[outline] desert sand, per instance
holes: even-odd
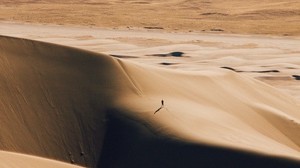
[[[0,151],[0,167],[5,168],[21,168],[19,167],[26,168],[42,168],[40,167],[47,168],[81,168],[83,167],[71,165],[63,162],[60,162],[48,159],[27,155],[16,153]]]
[[[294,21],[298,20],[299,5],[298,1],[247,1],[247,3],[233,0],[226,3],[222,1],[187,1],[173,0],[161,2],[155,1],[109,1],[105,2],[91,1],[63,1],[20,1],[1,1],[0,46],[0,167],[63,167],[145,168],[220,167],[300,167],[300,89],[299,84],[300,74],[299,23]],[[132,17],[139,11],[141,17]],[[279,26],[278,20],[285,22]],[[199,18],[201,22],[195,22]]]
[[[178,31],[217,32],[248,34],[267,34],[291,36],[300,35],[300,2],[296,0],[250,0],[246,1],[236,0],[225,1],[221,0],[168,0],[164,1],[152,0],[108,0],[104,1],[94,0],[66,0],[62,1],[56,0],[1,0],[0,5],[0,20],[9,21],[18,21],[30,23],[38,23],[66,25],[79,25],[103,27],[114,28],[134,28],[161,29],[171,31]]]

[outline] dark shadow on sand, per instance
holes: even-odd
[[[292,77],[296,80],[300,80],[300,75],[292,75]]]
[[[256,168],[260,167],[267,168],[293,168],[300,167],[300,162],[287,159],[273,157],[269,157],[252,153],[249,153],[222,148],[189,143],[176,140],[157,134],[142,123],[121,115],[115,111],[110,111],[108,117],[109,121],[108,121],[106,137],[104,144],[104,146],[98,167],[105,168],[201,168]]]
[[[118,58],[139,58],[135,56],[132,56],[120,55],[110,54],[110,56]]]
[[[231,67],[219,67],[221,68],[231,70],[235,72],[241,73],[239,72],[253,73],[278,73],[281,71],[277,70],[269,70],[255,71],[247,71],[237,70]]]
[[[167,65],[165,66],[171,65],[175,65],[179,63],[171,63],[167,62],[163,62],[159,64],[163,65]]]
[[[176,51],[174,52],[172,52],[164,54],[154,54],[148,55],[146,56],[150,56],[165,57],[183,57],[184,53],[185,52]]]

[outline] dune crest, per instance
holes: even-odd
[[[101,55],[66,47],[20,39],[1,37],[0,43],[1,57],[0,61],[1,81],[1,128],[0,149],[36,155],[61,160],[86,166],[91,166],[96,164],[100,156],[105,130],[105,110],[110,103],[113,95],[122,92],[123,88],[118,80],[122,80],[121,74],[117,74],[118,70],[118,62],[107,56]]]
[[[274,166],[299,166],[298,160],[300,159],[299,136],[295,133],[300,131],[300,120],[299,107],[292,98],[261,82],[225,69],[209,69],[204,71],[194,72],[175,71],[140,65],[132,62],[114,58],[104,55],[73,48],[29,40],[0,36],[0,104],[1,113],[0,122],[0,149],[34,155],[63,161],[89,167],[181,167],[188,161],[187,167],[196,167],[200,164],[229,167],[233,166],[242,166],[245,161],[255,165],[265,164]],[[155,110],[160,107],[162,98],[165,106],[154,115]]]

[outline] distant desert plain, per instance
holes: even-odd
[[[147,0],[64,0],[1,0],[0,5],[0,167],[11,168],[50,168],[55,167],[64,168],[75,167],[110,168],[213,168],[226,167],[265,168],[300,167],[300,0],[227,0]]]
[[[300,23],[299,17],[300,13],[300,2],[296,0],[251,0],[247,1],[237,0],[231,0],[227,1],[219,0],[168,0],[164,1],[152,0],[108,0],[104,1],[96,0],[66,0],[62,1],[56,0],[1,0],[0,5],[1,9],[0,14],[0,20],[7,21],[18,21],[30,23],[39,23],[63,25],[73,25],[92,26],[112,28],[156,28],[171,31],[177,30],[180,31],[223,31],[227,33],[250,34],[293,35],[300,35],[299,27]]]

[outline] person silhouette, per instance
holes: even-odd
[[[163,107],[164,109],[164,100],[162,98],[161,103],[161,107],[157,109],[154,113],[154,114],[161,110]]]

